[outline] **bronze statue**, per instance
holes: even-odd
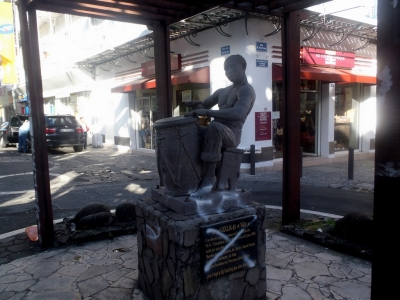
[[[207,116],[213,118],[209,125],[204,129],[204,141],[202,147],[201,160],[205,162],[205,171],[199,187],[197,191],[190,195],[196,198],[201,198],[212,190],[216,182],[215,170],[217,164],[221,159],[221,153],[222,149],[236,147],[240,144],[243,125],[254,104],[256,96],[254,89],[248,82],[245,72],[247,64],[244,58],[240,55],[231,55],[225,60],[224,65],[225,75],[233,84],[225,88],[219,89],[203,101],[195,101],[187,102],[186,106],[191,107],[193,110],[185,114],[185,117]],[[211,108],[218,103],[219,110],[212,110]]]

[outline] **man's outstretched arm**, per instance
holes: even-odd
[[[185,106],[192,108],[193,110],[185,114],[185,116],[206,116],[206,111],[207,111],[215,105],[218,104],[218,98],[222,90],[223,89],[220,89],[216,91],[211,95],[202,101],[194,101],[186,102]]]

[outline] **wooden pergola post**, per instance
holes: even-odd
[[[153,30],[154,46],[155,74],[157,103],[157,120],[164,118],[171,117],[172,115],[172,98],[171,71],[170,44],[169,27],[163,23],[158,21],[154,21],[152,29]]]
[[[400,3],[379,0],[378,5],[378,20],[377,61],[377,88],[376,113],[375,166],[374,209],[373,215],[374,223],[373,242],[372,275],[371,286],[371,300],[394,299],[398,293],[398,276],[391,276],[390,270],[396,272],[400,266],[398,255],[397,237],[399,224],[398,220],[399,216],[397,206],[400,198],[399,194],[400,180],[400,55],[400,19]]]
[[[283,145],[283,174],[282,215],[282,223],[285,225],[294,222],[300,218],[300,182],[301,166],[300,161],[301,157],[300,146],[300,98],[299,100],[300,85],[300,12],[296,11],[284,15],[282,27],[282,61],[283,103],[283,128],[284,132]]]
[[[31,138],[35,195],[38,235],[38,239],[40,246],[44,248],[52,245],[54,238],[54,230],[52,204],[50,189],[48,158],[45,130],[43,91],[41,76],[41,72],[37,24],[36,9],[27,10],[26,2],[22,0],[18,2],[19,17],[21,26],[21,38],[23,55],[23,59],[27,86],[27,92],[30,110],[31,132]]]

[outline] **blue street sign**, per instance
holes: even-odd
[[[225,46],[221,47],[221,55],[231,54],[230,53],[230,46]]]
[[[259,52],[267,52],[267,43],[265,42],[256,42],[256,51]]]
[[[256,67],[268,67],[268,60],[262,60],[256,59]]]

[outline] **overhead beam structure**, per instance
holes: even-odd
[[[282,39],[283,57],[283,76],[285,99],[284,125],[291,138],[284,140],[287,146],[284,152],[284,160],[283,179],[284,183],[282,219],[284,224],[298,219],[300,214],[300,191],[299,187],[300,175],[300,162],[299,127],[295,122],[298,118],[299,108],[296,102],[300,88],[299,71],[300,60],[299,55],[299,15],[297,11],[313,5],[329,2],[331,0],[276,0],[226,1],[194,0],[188,1],[136,0],[20,0],[24,2],[17,7],[22,8],[20,15],[21,22],[30,23],[22,28],[24,37],[32,36],[30,42],[23,43],[23,48],[24,61],[35,60],[36,62],[24,64],[28,75],[28,98],[31,104],[33,126],[35,131],[33,147],[35,165],[41,178],[40,184],[35,184],[37,202],[39,231],[42,246],[47,246],[53,237],[51,227],[47,220],[52,219],[51,200],[49,189],[49,176],[46,149],[42,149],[44,136],[43,117],[43,97],[39,56],[37,52],[39,48],[34,16],[37,10],[134,23],[146,25],[154,29],[153,34],[155,38],[154,46],[157,87],[157,117],[162,118],[171,116],[172,110],[172,93],[171,89],[169,41],[168,26],[187,18],[207,11],[216,7],[229,7],[249,12],[266,14],[283,18],[284,30]],[[35,154],[40,154],[41,158],[35,158]]]

